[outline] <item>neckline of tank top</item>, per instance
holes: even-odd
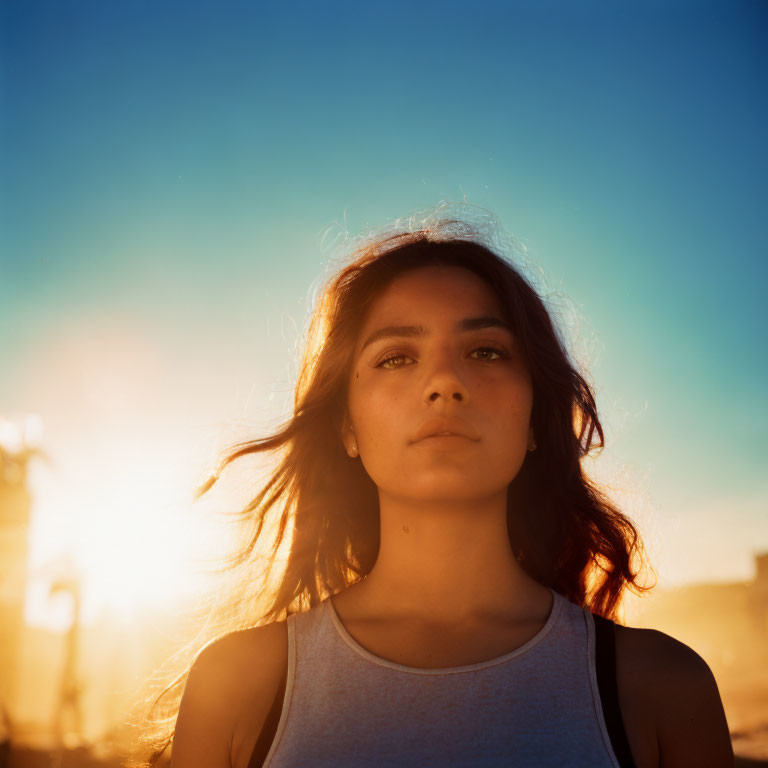
[[[498,665],[526,653],[539,644],[552,629],[561,613],[565,598],[549,586],[548,588],[553,596],[553,603],[547,620],[540,630],[530,639],[521,646],[500,656],[487,660],[471,664],[451,667],[425,668],[414,667],[398,663],[374,654],[362,646],[351,636],[342,623],[330,596],[323,601],[326,605],[326,611],[330,618],[332,623],[342,640],[354,651],[359,655],[376,664],[404,672],[429,675],[450,674],[474,671]]]

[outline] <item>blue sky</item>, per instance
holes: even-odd
[[[150,351],[158,382],[108,407],[151,413],[154,425],[171,398],[167,446],[173,452],[172,424],[189,429],[269,415],[260,397],[289,386],[291,325],[303,326],[308,292],[325,268],[320,236],[333,223],[354,233],[448,199],[490,208],[542,268],[551,288],[565,293],[582,314],[592,376],[610,440],[605,463],[624,476],[669,581],[750,577],[752,552],[768,549],[765,386],[766,268],[766,81],[768,8],[760,2],[331,3],[71,2],[3,3],[0,189],[0,414],[40,413],[52,452],[77,453],[68,440],[92,414],[76,380],[57,398],[57,381],[72,374],[66,356],[54,367],[52,352],[77,338],[104,338],[77,364],[97,366],[116,325]],[[39,518],[55,517],[56,479],[40,476]],[[130,365],[130,351],[116,351],[111,365]]]

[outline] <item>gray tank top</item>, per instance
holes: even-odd
[[[543,628],[531,639],[516,650],[487,661],[458,667],[425,669],[405,666],[377,656],[360,646],[344,628],[329,598],[307,612],[288,616],[288,670],[282,709],[275,736],[264,763],[265,768],[330,768],[366,766],[504,766],[516,768],[620,768],[605,724],[595,670],[595,626],[592,614],[553,590],[553,608]]]

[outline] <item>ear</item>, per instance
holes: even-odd
[[[528,437],[528,441],[527,450],[531,451],[535,450],[537,446],[536,443],[533,428],[529,427]]]
[[[341,435],[342,442],[348,455],[352,458],[356,457],[358,454],[358,449],[354,431],[349,418],[348,412],[345,410],[342,422]]]

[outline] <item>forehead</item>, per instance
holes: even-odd
[[[432,312],[438,312],[453,316],[473,311],[499,314],[504,313],[500,300],[488,283],[473,272],[462,267],[446,265],[436,265],[416,268],[397,276],[374,301],[367,315],[364,329],[384,320],[398,320],[415,319]]]

